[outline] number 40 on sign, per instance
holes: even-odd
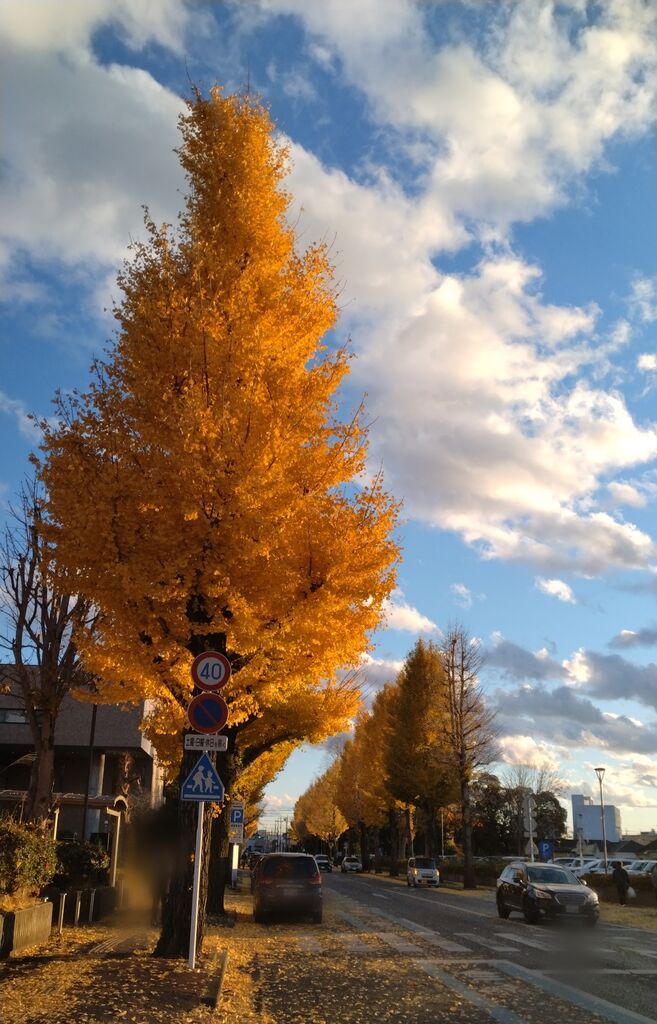
[[[198,688],[208,691],[215,691],[220,689],[229,681],[231,674],[231,665],[227,657],[220,652],[208,651],[200,654],[194,659],[191,669],[192,679]]]

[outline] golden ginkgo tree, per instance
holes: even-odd
[[[207,98],[196,92],[182,118],[179,156],[188,184],[178,224],[158,227],[146,216],[147,241],[137,243],[118,280],[122,295],[115,309],[118,333],[85,392],[57,400],[58,424],[46,423],[40,472],[48,493],[49,539],[60,585],[91,600],[99,614],[97,633],[78,638],[85,666],[99,678],[97,699],[119,702],[151,698],[155,708],[147,727],[171,766],[180,762],[184,709],[191,695],[190,665],[194,653],[218,645],[227,651],[235,671],[225,693],[230,706],[229,749],[217,762],[229,793],[244,761],[241,736],[253,760],[272,745],[320,737],[341,728],[354,711],[354,693],[337,689],[336,669],[357,663],[394,585],[396,508],[377,477],[366,477],[366,437],[361,410],[341,420],[336,393],[348,370],[349,352],[330,338],[336,318],[336,299],[327,252],[322,244],[300,251],[288,217],[290,197],[282,185],[289,159],[265,109],[251,97],[225,96],[217,87]],[[185,854],[170,890],[159,948],[166,956],[186,954],[190,913],[190,814],[183,806],[180,822]]]

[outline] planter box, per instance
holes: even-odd
[[[21,910],[0,914],[0,920],[2,927],[2,937],[0,941],[0,958],[4,958],[28,948],[46,942],[50,937],[53,907],[51,902],[43,902]]]

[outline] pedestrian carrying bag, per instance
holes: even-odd
[[[635,899],[636,897],[636,893],[635,889],[631,886],[627,888],[627,897],[630,899]]]

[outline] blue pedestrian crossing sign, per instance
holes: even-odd
[[[224,786],[206,751],[201,757],[183,784],[181,795],[182,800],[216,802],[221,802],[224,798]]]

